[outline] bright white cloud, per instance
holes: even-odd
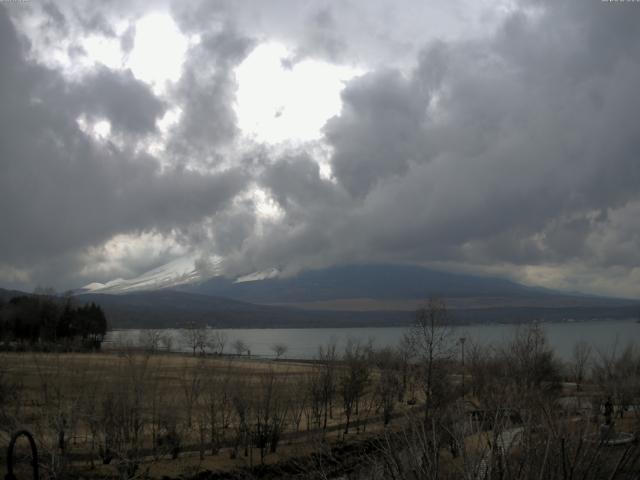
[[[89,278],[110,279],[117,276],[128,277],[134,276],[141,270],[146,270],[153,267],[159,260],[162,264],[166,258],[176,258],[186,255],[189,251],[182,245],[178,244],[172,236],[163,235],[155,232],[145,232],[130,234],[120,234],[113,237],[101,246],[88,248],[86,254],[87,260],[79,273],[81,277]]]
[[[275,143],[287,141],[306,141],[321,138],[321,129],[327,120],[340,112],[341,106],[340,93],[344,87],[345,82],[363,72],[355,68],[336,65],[316,60],[305,60],[288,68],[282,63],[292,56],[288,48],[276,43],[266,43],[257,47],[236,70],[238,85],[236,108],[239,128],[247,135],[260,142]]]
[[[87,54],[84,63],[89,65],[98,64],[102,64],[112,69],[118,69],[122,68],[123,59],[123,55],[120,47],[120,43],[117,38],[110,38],[100,35],[92,35],[82,41],[82,46]],[[73,64],[69,58],[70,68]]]
[[[153,86],[154,90],[158,93],[163,91],[167,81],[174,82],[179,79],[185,55],[190,43],[189,39],[182,34],[173,20],[168,14],[160,13],[154,13],[141,18],[136,24],[136,32],[134,46],[127,58],[126,65],[137,78]]]
[[[90,119],[85,115],[80,115],[76,120],[78,126],[84,133],[97,140],[103,141],[109,138],[111,134],[111,125],[109,121],[105,119],[95,120]]]
[[[256,212],[260,218],[275,221],[280,220],[284,217],[284,212],[273,198],[264,189],[256,188],[249,193],[255,203]]]

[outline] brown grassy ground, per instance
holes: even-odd
[[[14,425],[0,425],[0,472],[4,471],[5,453],[10,431],[25,427],[34,433],[39,444],[43,464],[52,463],[58,453],[58,425],[63,421],[70,462],[67,471],[81,472],[83,476],[116,476],[116,462],[103,466],[98,458],[96,445],[91,446],[92,433],[89,422],[101,410],[108,395],[128,393],[140,388],[140,411],[147,420],[141,442],[145,450],[139,471],[147,473],[150,478],[189,476],[203,470],[230,470],[260,464],[260,454],[256,447],[245,452],[241,446],[233,459],[233,422],[217,454],[213,455],[208,448],[202,459],[199,450],[200,432],[196,425],[204,418],[206,408],[200,400],[195,402],[192,413],[193,425],[187,428],[185,401],[188,389],[194,380],[219,382],[225,379],[243,386],[250,397],[261,388],[266,375],[273,375],[285,396],[296,399],[308,376],[318,369],[318,365],[307,362],[260,360],[243,357],[195,357],[179,354],[149,355],[139,352],[53,354],[41,353],[0,353],[0,385],[4,390],[4,401],[0,403],[0,416],[18,420]],[[267,455],[264,461],[269,464],[307,456],[327,444],[363,439],[381,433],[383,426],[369,390],[349,436],[342,434],[344,419],[338,394],[335,399],[333,418],[329,419],[328,430],[324,432],[307,423],[303,415],[298,431],[290,421],[286,424],[278,451]],[[163,414],[169,414],[177,424],[182,438],[182,450],[178,459],[172,459],[166,450],[153,453],[152,425],[157,427]],[[471,451],[485,448],[491,431],[466,437],[465,443]],[[638,418],[630,413],[624,420],[617,419],[618,430],[635,432],[638,428]],[[397,425],[401,425],[410,408],[399,403],[396,407]],[[597,396],[598,390],[585,385],[580,396]],[[563,395],[576,396],[575,389],[568,388]],[[459,460],[448,459],[454,468]],[[207,394],[203,385],[199,399]],[[372,380],[379,374],[373,371]],[[598,425],[594,423],[593,428],[597,432]]]
[[[34,433],[38,441],[43,463],[54,455],[58,447],[57,422],[65,422],[67,450],[71,455],[71,470],[93,475],[115,475],[115,464],[100,465],[96,445],[91,447],[91,433],[87,419],[110,392],[123,392],[138,388],[143,389],[141,411],[149,417],[153,408],[171,408],[180,426],[183,450],[178,459],[173,460],[165,453],[151,456],[153,443],[148,420],[142,443],[148,451],[140,471],[148,471],[151,478],[193,473],[202,470],[234,469],[260,463],[259,451],[253,448],[246,457],[242,448],[236,458],[232,458],[231,431],[217,454],[212,456],[208,450],[202,460],[199,454],[199,430],[195,425],[204,407],[198,402],[194,407],[192,428],[186,428],[185,391],[196,376],[203,380],[225,378],[245,384],[251,393],[251,385],[259,385],[266,374],[274,374],[282,390],[293,396],[299,391],[307,376],[318,368],[315,364],[284,361],[256,360],[245,357],[197,357],[173,354],[146,355],[142,353],[51,353],[0,353],[0,381],[12,394],[12,401],[3,406],[4,412],[18,421],[12,428],[8,426],[0,431],[0,465],[4,464],[10,429],[27,428]],[[303,419],[298,433],[292,424],[287,424],[279,450],[266,456],[265,463],[274,463],[286,458],[308,455],[324,441],[333,442],[344,438],[341,425],[344,420],[336,398],[333,418],[328,421],[329,431],[324,433],[312,428],[307,431],[307,422]],[[364,427],[370,433],[381,430],[380,420],[371,422],[365,427],[355,426],[350,437],[364,437]],[[378,415],[372,407],[353,419],[362,422],[367,414],[372,418]]]

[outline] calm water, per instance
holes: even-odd
[[[408,328],[388,327],[386,328],[340,328],[290,329],[221,329],[227,336],[226,352],[232,352],[231,344],[239,339],[248,345],[252,355],[273,357],[271,346],[277,343],[284,343],[288,348],[285,358],[314,358],[320,345],[325,345],[332,341],[336,341],[340,352],[349,338],[365,342],[371,340],[376,347],[397,345]],[[598,350],[607,350],[615,347],[620,349],[640,339],[640,324],[633,319],[627,320],[605,320],[569,323],[551,323],[543,324],[543,328],[551,345],[560,357],[566,359],[570,358],[573,346],[582,339]],[[457,326],[454,330],[454,337],[466,337],[469,342],[475,342],[483,345],[504,343],[512,339],[518,326],[509,324]],[[105,348],[127,344],[138,345],[141,330],[114,330],[107,335]],[[177,329],[168,329],[161,332],[173,337],[172,351],[189,351],[188,347],[182,343],[181,331]]]

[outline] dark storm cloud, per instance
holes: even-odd
[[[117,72],[112,71],[105,67],[99,67],[95,72],[85,77],[79,85],[71,87],[75,90],[74,106],[80,111],[98,117],[103,117],[109,120],[113,128],[121,133],[134,134],[143,134],[150,133],[156,130],[156,120],[163,115],[166,109],[166,104],[155,96],[147,85],[135,79],[131,71]]]
[[[282,208],[290,214],[294,212],[302,217],[311,214],[315,205],[324,211],[332,205],[335,205],[346,199],[345,195],[331,183],[321,179],[318,164],[306,155],[298,155],[281,159],[266,169],[259,182],[272,191],[275,199]]]
[[[342,94],[343,106],[341,115],[330,120],[325,127],[325,134],[329,142],[335,148],[333,163],[335,174],[351,193],[357,196],[366,194],[381,178],[406,172],[409,162],[418,155],[422,124],[426,114],[425,99],[421,97],[417,89],[397,71],[377,71],[356,79],[351,82]]]
[[[429,43],[418,57],[416,66],[408,73],[392,69],[377,69],[351,81],[342,94],[343,112],[325,125],[326,139],[334,150],[331,160],[336,183],[306,175],[286,183],[282,163],[275,163],[262,179],[286,213],[281,229],[256,242],[247,241],[241,254],[254,268],[285,264],[290,268],[319,264],[318,248],[327,264],[360,257],[366,261],[449,262],[474,265],[511,264],[516,275],[518,265],[580,265],[585,268],[606,269],[623,252],[627,272],[640,264],[638,224],[629,214],[639,202],[640,168],[640,124],[636,121],[640,103],[636,85],[640,84],[640,12],[635,5],[613,5],[594,1],[536,4],[536,9],[511,13],[492,36],[479,40]],[[299,184],[304,194],[291,192],[290,184]],[[621,216],[630,221],[621,234]],[[340,197],[341,212],[331,209]]]
[[[412,218],[397,221],[405,208],[425,227],[414,232],[428,247],[430,238],[453,246],[482,241],[511,232],[518,233],[510,243],[527,242],[529,236],[539,233],[562,214],[584,215],[598,209],[615,208],[637,198],[638,164],[636,160],[638,124],[633,121],[639,97],[633,93],[640,77],[637,54],[627,48],[611,50],[594,32],[602,29],[601,22],[609,23],[607,30],[626,37],[625,41],[614,40],[615,44],[638,44],[638,28],[627,28],[626,13],[591,3],[575,17],[582,4],[572,3],[572,7],[550,8],[538,19],[518,13],[509,18],[494,38],[487,42],[453,45],[433,65],[442,77],[431,97],[425,97],[422,85],[430,80],[432,55],[423,56],[417,69],[406,82],[389,82],[390,74],[350,84],[342,95],[346,106],[341,116],[327,123],[327,137],[335,149],[333,164],[338,181],[355,195],[371,195],[371,205],[384,190],[376,191],[374,180],[401,174],[405,181],[394,180],[384,187],[389,197],[379,203],[395,221],[386,225],[400,237]],[[396,117],[413,120],[398,130]],[[508,260],[527,262],[527,257]]]
[[[25,60],[26,53],[6,16],[1,16],[0,129],[0,212],[11,235],[0,237],[0,266],[19,267],[52,256],[50,271],[59,271],[65,263],[78,270],[83,263],[68,252],[103,243],[117,233],[172,232],[180,242],[204,253],[222,255],[227,275],[241,275],[276,267],[287,273],[310,267],[357,262],[441,263],[484,270],[495,268],[519,278],[530,267],[547,268],[582,288],[611,293],[640,267],[640,192],[640,125],[636,119],[640,106],[640,8],[632,3],[590,1],[521,1],[478,34],[460,35],[460,27],[443,28],[436,20],[465,15],[475,1],[437,8],[424,2],[323,2],[278,0],[273,2],[229,1],[171,4],[171,14],[183,33],[201,38],[188,49],[181,78],[160,98],[128,73],[99,68],[71,82],[59,73]],[[311,57],[361,66],[366,73],[348,82],[342,94],[343,108],[323,129],[332,174],[322,175],[316,151],[327,151],[313,143],[288,149],[253,146],[248,155],[228,154],[241,139],[233,106],[237,87],[234,70],[254,47],[264,41],[283,42],[292,54],[289,63]],[[126,1],[74,13],[47,5],[50,31],[71,28],[72,19],[88,32],[114,36],[114,19],[125,17]],[[181,111],[180,122],[169,130],[163,170],[157,159],[136,150],[136,144],[157,136],[156,121],[174,106]],[[107,118],[120,138],[116,145],[93,140],[79,130],[75,120],[81,114],[94,119]],[[278,213],[265,217],[251,191],[255,186],[270,194]],[[121,36],[122,51],[129,52],[135,38],[131,29]],[[128,25],[145,9],[136,3]],[[207,269],[206,254],[200,263]]]
[[[161,169],[158,160],[146,154],[136,152],[130,147],[94,141],[79,130],[76,120],[78,113],[105,115],[117,129],[131,133],[146,133],[154,129],[155,120],[164,108],[148,89],[126,73],[115,73],[103,68],[86,77],[80,82],[68,82],[56,72],[26,60],[15,30],[4,9],[0,8],[0,57],[3,63],[0,73],[0,163],[0,214],[5,234],[0,236],[0,265],[22,268],[45,264],[59,265],[61,258],[66,258],[70,269],[74,263],[67,257],[89,246],[99,245],[116,234],[147,231],[167,231],[186,226],[218,211],[245,186],[246,175],[238,169],[228,169],[215,174],[199,173],[192,170],[169,167]]]
[[[321,178],[318,164],[307,155],[298,152],[293,155],[285,156],[266,166],[256,179],[259,184],[273,194],[274,199],[285,214],[283,221],[263,221],[259,235],[247,236],[235,251],[229,251],[223,263],[228,275],[239,275],[276,267],[284,272],[293,273],[305,267],[323,267],[340,260],[339,255],[342,247],[349,247],[354,239],[342,238],[343,233],[354,234],[343,228],[351,215],[352,203],[345,191],[332,183]],[[355,260],[357,255],[348,260]]]
[[[220,161],[217,147],[231,143],[237,136],[236,116],[233,107],[237,85],[235,78],[234,69],[248,54],[253,44],[252,40],[239,34],[232,29],[228,28],[218,33],[204,35],[200,42],[188,52],[188,58],[185,63],[182,76],[174,90],[172,100],[181,106],[182,111],[180,123],[173,133],[169,147],[182,161],[214,164]]]

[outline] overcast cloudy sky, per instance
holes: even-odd
[[[227,275],[236,276],[277,268],[286,275],[307,268],[359,262],[420,264],[461,271],[503,275],[532,285],[640,297],[640,2],[501,0],[348,0],[84,1],[2,1],[0,12],[0,286],[24,288],[47,284],[61,290],[90,282],[132,277],[176,258],[191,257],[205,273],[217,261]]]

